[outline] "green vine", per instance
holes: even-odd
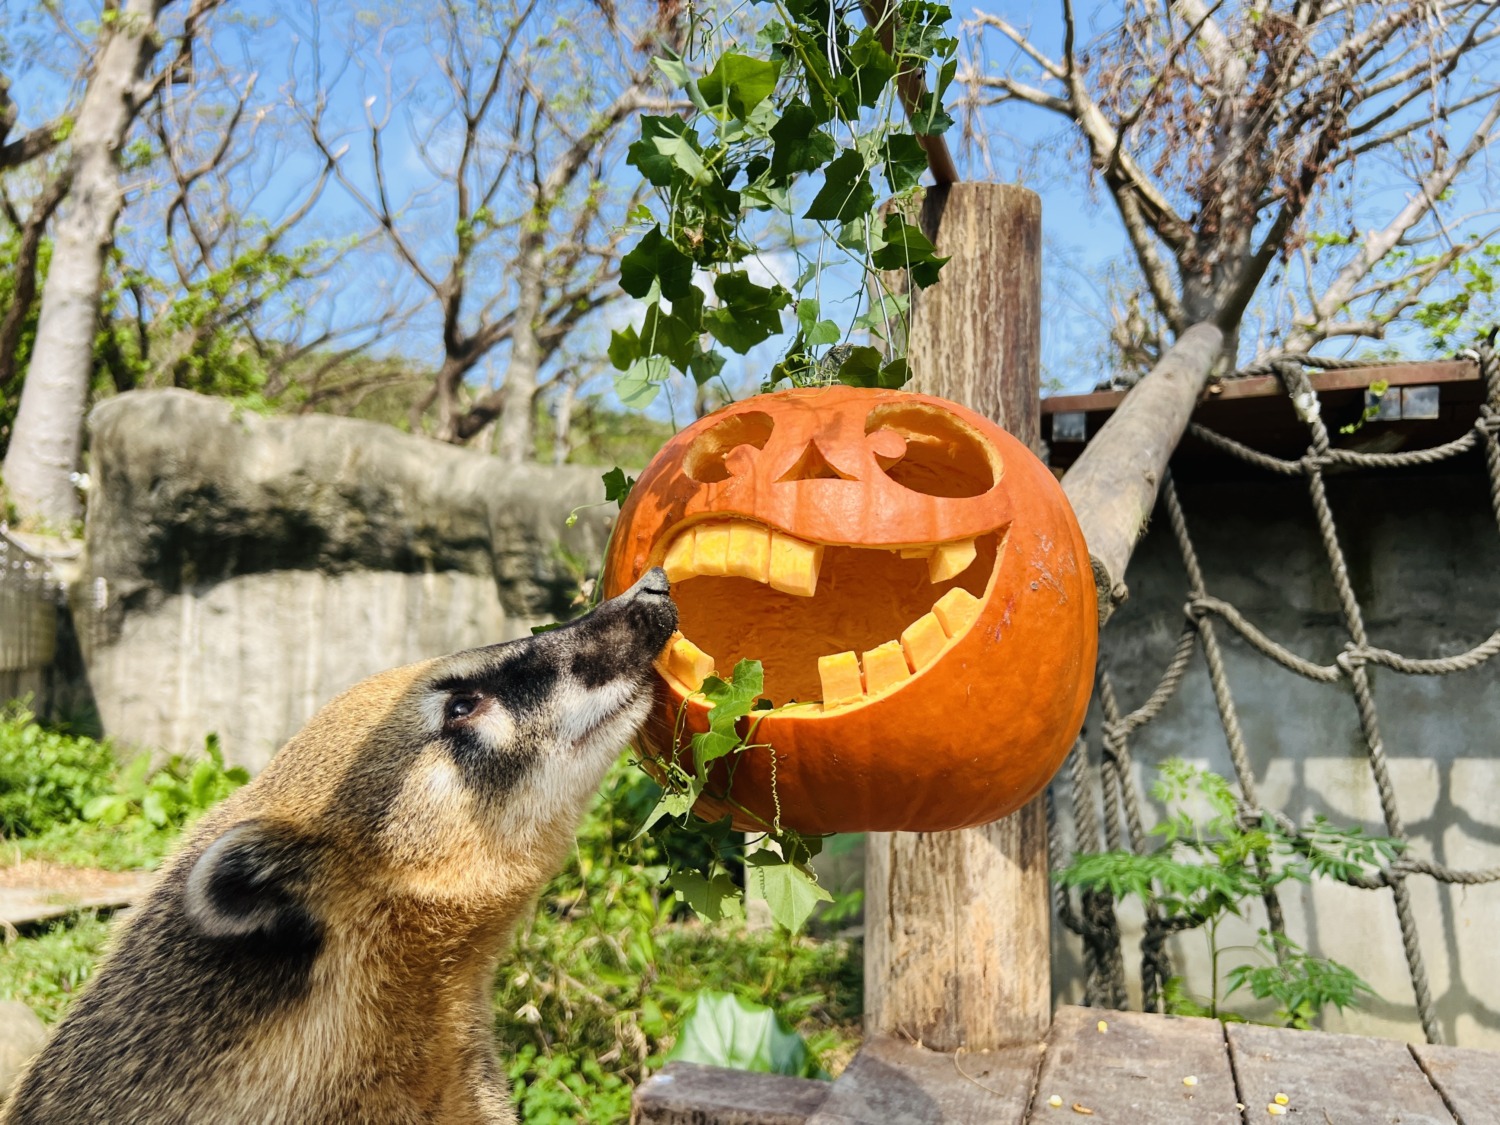
[[[656,206],[639,205],[626,220],[642,231],[620,262],[620,287],[646,305],[640,322],[611,334],[616,393],[626,408],[645,409],[676,370],[699,385],[722,380],[728,352],[743,355],[778,336],[789,340],[761,384],[901,386],[910,376],[904,351],[910,291],[935,284],[945,260],[907,215],[928,160],[920,138],[942,134],[952,123],[941,102],[957,68],[948,7],[919,0],[863,5],[845,0],[756,0],[772,14],[747,35],[742,4],[725,16],[694,9],[683,55],[655,59],[658,69],[685,98],[682,115],[645,116],[626,159],[654,189]],[[772,751],[755,733],[768,713],[760,661],[743,660],[726,679],[710,676],[693,697],[709,703],[708,728],[690,739],[691,756],[638,762],[661,786],[661,795],[637,833],[650,832],[670,856],[667,884],[705,922],[743,914],[743,889],[732,873],[738,865],[779,924],[795,934],[830,896],[810,867],[825,842],[781,825],[778,794],[774,820],[740,844],[727,817],[709,824],[691,811],[704,794],[755,818],[712,784],[715,777],[732,778],[741,754]],[[796,260],[796,281],[784,284],[757,248],[776,232]],[[606,499],[622,505],[633,483],[618,466],[605,475]],[[682,745],[687,707],[683,705],[673,745]]]
[[[752,54],[742,42],[726,46],[727,22],[694,12],[685,57],[658,58],[655,63],[692,106],[681,116],[646,116],[626,159],[655,189],[658,208],[640,206],[629,218],[646,229],[621,260],[620,286],[647,305],[641,323],[613,333],[609,349],[619,397],[630,408],[649,406],[674,369],[701,385],[722,378],[727,350],[741,355],[788,330],[788,312],[795,328],[780,359],[771,366],[761,389],[837,381],[860,386],[899,386],[909,378],[904,349],[907,290],[933,285],[945,260],[899,205],[915,193],[927,161],[920,137],[943,133],[952,123],[941,102],[957,67],[948,7],[919,0],[888,4],[875,24],[864,20],[865,6],[845,0],[774,0],[772,18],[757,28]],[[759,232],[783,228],[800,272],[789,286],[758,255]],[[842,322],[827,291],[837,270],[847,283],[850,270],[856,274]],[[904,115],[897,82],[919,83],[925,92]],[[877,181],[893,204],[883,216],[877,204]]]

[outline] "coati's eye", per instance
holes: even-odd
[[[448,702],[445,709],[445,720],[452,721],[464,718],[472,714],[477,710],[482,699],[482,694],[475,692],[454,695]]]

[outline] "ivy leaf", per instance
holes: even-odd
[[[689,361],[688,371],[695,380],[696,385],[701,386],[719,375],[725,364],[725,357],[718,352],[704,350],[700,345]]]
[[[619,330],[612,330],[607,354],[613,366],[620,371],[628,369],[632,362],[640,357],[640,338],[634,326],[631,325]]]
[[[839,382],[847,385],[859,387],[874,387],[878,385],[879,374],[882,358],[881,352],[875,346],[859,345],[850,348],[837,369],[836,375]]]
[[[851,77],[858,105],[869,108],[877,104],[883,91],[897,72],[898,66],[879,41],[873,28],[865,27],[848,49],[847,56],[855,68]]]
[[[901,194],[917,186],[922,175],[929,167],[926,153],[917,137],[909,133],[895,133],[886,137],[883,148],[884,174],[893,193]]]
[[[626,162],[639,170],[648,181],[658,187],[671,187],[683,171],[683,160],[677,140],[683,142],[692,152],[694,157],[698,157],[697,138],[687,123],[679,117],[645,116],[641,122],[641,139],[628,146]],[[661,151],[660,142],[667,143],[669,151]],[[698,168],[702,170],[702,161],[698,159]]]
[[[603,474],[602,479],[605,491],[605,503],[613,502],[622,507],[635,483],[635,479],[627,476],[622,468],[616,466]]]
[[[652,403],[659,393],[661,384],[670,374],[669,362],[663,356],[648,356],[637,360],[626,370],[616,375],[614,381],[615,390],[622,404],[628,409],[643,409]]]
[[[832,160],[839,147],[830,135],[816,128],[817,119],[812,109],[801,102],[793,102],[783,111],[781,120],[769,131],[773,146],[770,165],[771,176],[778,182],[784,182],[794,174],[813,170]]]
[[[671,313],[662,312],[660,302],[648,306],[640,333],[641,350],[644,354],[664,356],[679,369],[686,369],[701,332],[701,313],[699,323],[692,323]]]
[[[645,299],[654,281],[660,284],[661,295],[670,300],[681,299],[692,287],[693,261],[663,235],[659,224],[652,227],[631,250],[622,257],[620,265],[620,285],[630,296]]]
[[[824,186],[814,198],[804,215],[807,219],[846,222],[873,209],[875,197],[862,156],[853,148],[845,150],[826,167]]]
[[[816,299],[804,299],[797,302],[797,311],[798,321],[803,333],[805,345],[811,347],[837,343],[841,336],[841,332],[836,322],[830,319],[818,319],[819,303]]]
[[[724,307],[705,311],[704,321],[708,331],[729,348],[741,354],[782,330],[780,313],[791,301],[791,294],[783,286],[765,287],[751,282],[747,271],[739,270],[719,275],[714,281],[714,290]]]
[[[909,116],[914,133],[925,135],[939,135],[947,131],[955,122],[943,106],[938,95],[929,93],[922,98],[911,109]]]
[[[726,107],[737,118],[745,120],[757,106],[769,96],[774,89],[779,67],[776,63],[730,52],[722,56],[698,83],[698,89],[706,103],[715,108]]]
[[[734,667],[729,682],[713,675],[706,678],[701,689],[706,700],[712,705],[708,717],[711,730],[727,730],[732,732],[737,721],[750,713],[763,691],[763,666],[759,660],[741,659]]]
[[[689,779],[685,789],[670,789],[664,790],[661,797],[643,822],[633,838],[638,838],[650,830],[655,823],[665,817],[678,817],[686,815],[691,809],[702,790],[703,783],[700,779]]]
[[[799,933],[819,902],[832,902],[832,895],[819,885],[808,872],[768,850],[761,850],[746,857],[746,875],[767,903],[773,920],[793,934]]]
[[[677,871],[670,876],[668,883],[703,922],[715,922],[727,917],[736,918],[743,916],[742,893],[727,873],[719,872],[709,878],[696,871]]]
[[[937,281],[939,271],[949,258],[937,256],[933,244],[919,228],[909,223],[900,214],[889,214],[886,218],[882,233],[885,244],[872,253],[871,262],[879,269],[892,270],[909,269],[913,282],[924,289]]]

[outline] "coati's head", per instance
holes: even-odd
[[[207,938],[280,938],[317,944],[328,928],[403,912],[435,927],[445,915],[478,926],[507,921],[556,870],[602,777],[643,717],[650,700],[651,664],[675,628],[677,616],[663,571],[655,568],[628,591],[573,623],[521,640],[455,654],[370,677],[329,703],[276,756],[260,777],[206,819],[176,863],[184,911],[196,932]]]

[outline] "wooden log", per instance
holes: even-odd
[[[631,1125],[804,1125],[832,1091],[832,1083],[673,1061],[638,1087],[633,1098]]]
[[[1050,1023],[1050,920],[1045,813],[1040,799],[1010,817],[980,828],[946,833],[871,833],[866,854],[865,1024],[868,1035],[899,1035],[938,1050],[980,1050],[1041,1041]],[[952,255],[936,286],[915,294],[909,344],[915,389],[959,401],[988,415],[1027,444],[1039,443],[1040,301],[1040,201],[1034,193],[1012,185],[960,184],[927,192],[920,223],[943,255]]]
[[[1223,347],[1223,332],[1214,324],[1200,323],[1185,331],[1151,371],[1131,391],[1064,476],[1062,485],[1076,513],[1088,544],[1099,598],[1099,618],[1101,627],[1128,593],[1123,579],[1132,553],[1145,529],[1170,458],[1183,433]]]

